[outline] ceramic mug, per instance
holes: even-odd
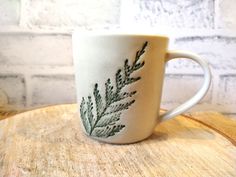
[[[121,34],[106,34],[84,33],[74,32],[73,37],[73,54],[76,79],[77,96],[79,107],[80,121],[85,132],[89,137],[106,142],[118,144],[131,143],[145,139],[151,135],[156,125],[160,122],[174,117],[184,112],[200,101],[204,96],[209,88],[211,77],[207,63],[197,55],[186,51],[168,51],[168,37],[155,35]],[[202,86],[198,92],[190,99],[176,108],[160,115],[160,105],[162,92],[163,80],[165,72],[165,66],[168,61],[177,58],[188,58],[198,63],[202,68],[204,72],[204,81]]]

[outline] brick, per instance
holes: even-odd
[[[212,28],[214,25],[214,0],[195,1],[187,0],[180,0],[176,1],[170,0],[122,0],[123,5],[121,11],[122,13],[121,24],[127,25],[131,25],[128,27],[133,27],[133,25],[138,25],[147,27],[172,28],[172,27],[177,28]]]
[[[25,81],[22,75],[0,75],[0,91],[6,96],[8,101],[8,105],[19,107],[24,107],[26,102],[26,97]]]
[[[177,38],[174,45],[173,45],[171,49],[178,49],[191,51],[198,54],[208,62],[213,69],[218,70],[235,70],[236,68],[236,59],[235,55],[236,43],[236,38],[234,37],[218,36],[208,36],[202,37],[198,36],[194,36],[192,37],[187,37]],[[199,65],[188,60],[175,60],[177,61],[173,61],[169,62],[168,66],[168,70],[175,69],[181,69],[182,71],[187,70],[199,68]]]
[[[217,102],[220,105],[236,105],[236,93],[235,95],[236,87],[236,74],[234,75],[224,75],[220,77],[219,88],[219,92]],[[235,114],[236,112],[234,108]]]
[[[236,10],[235,12],[236,6],[236,1],[234,0],[219,0],[217,4],[216,5],[216,22],[217,28],[222,28],[234,30],[236,29],[236,18],[235,20],[236,14]]]
[[[67,35],[56,35],[44,34],[40,35],[34,34],[14,34],[8,33],[10,34],[0,34],[0,64],[9,65],[50,65],[54,66],[59,65],[72,65],[72,53],[71,40],[71,36]]]
[[[47,27],[45,26],[58,27],[74,27],[72,26],[81,27],[86,27],[107,25],[116,24],[119,22],[119,14],[120,8],[119,10],[120,0],[113,0],[109,1],[105,0],[94,1],[80,0],[62,0],[58,1],[54,0],[46,1],[36,0],[32,1],[28,0],[23,0],[22,5],[22,9],[23,13],[22,17],[21,24],[26,26]]]
[[[20,8],[19,10],[20,4],[20,0],[0,0],[0,26],[4,25],[8,26],[9,25],[17,25],[19,22],[19,16]]]
[[[0,108],[6,106],[8,103],[8,99],[7,95],[4,91],[0,89]]]
[[[182,102],[183,103],[195,95],[195,94],[199,89],[203,83],[203,76],[201,75],[175,75],[167,74],[165,78],[163,87],[162,104],[163,105],[173,104],[174,106],[177,102],[179,106]],[[200,102],[201,103],[210,103],[211,101],[211,93],[209,90],[207,94]]]
[[[36,75],[32,77],[32,106],[56,104],[65,103],[72,103],[76,102],[76,93],[75,89],[74,76],[70,75]]]

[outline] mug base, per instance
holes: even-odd
[[[137,140],[125,141],[120,140],[118,141],[112,140],[106,139],[108,140],[104,140],[104,139],[91,136],[86,133],[84,133],[88,138],[104,143],[116,145],[123,145],[134,144],[147,140],[152,134],[152,133],[147,136],[146,136],[143,138],[135,139]]]

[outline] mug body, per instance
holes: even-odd
[[[76,83],[77,97],[79,108],[80,121],[85,133],[92,138],[110,143],[120,144],[137,142],[146,138],[151,135],[155,127],[159,120],[159,112],[165,66],[165,59],[168,43],[168,38],[163,36],[128,34],[101,34],[83,33],[75,32],[73,35],[73,53]]]

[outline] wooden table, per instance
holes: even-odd
[[[202,177],[230,177],[236,176],[236,121],[228,119],[217,113],[196,113],[189,116],[180,116],[165,122],[157,126],[152,136],[146,140],[139,143],[127,145],[113,145],[98,142],[89,138],[81,132],[78,117],[76,105],[58,105],[25,112],[16,115],[0,121],[0,176],[7,177],[33,177],[37,176],[42,177],[58,177],[97,176],[101,177],[106,176],[110,177],[115,176],[119,177],[128,176],[136,177],[141,176],[153,177],[160,176],[171,176],[187,177],[191,176]]]

